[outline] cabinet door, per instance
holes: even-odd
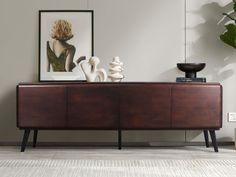
[[[119,96],[116,88],[108,84],[80,84],[82,85],[72,86],[68,88],[68,126],[72,128],[89,129],[117,129],[118,125],[119,113]]]
[[[18,89],[18,127],[23,128],[64,128],[66,124],[66,89],[62,86],[46,86],[48,85],[40,86],[36,86],[32,85],[30,86],[19,86]]]
[[[125,85],[121,87],[120,94],[120,109],[121,127],[125,129],[153,129],[166,128],[170,128],[170,115],[171,105],[170,107],[171,99],[171,87],[166,84],[132,84],[128,85]]]
[[[196,129],[201,128],[221,128],[221,113],[222,109],[221,90],[221,85],[190,85],[184,85],[179,85],[173,86],[172,97],[173,95],[172,118],[172,128],[194,128]]]

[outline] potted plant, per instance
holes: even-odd
[[[223,13],[224,16],[228,17],[230,21],[229,20],[225,26],[226,30],[223,34],[222,35],[221,33],[220,38],[222,41],[230,46],[234,47],[236,50],[236,19],[231,16],[236,13],[236,0],[233,0],[233,12],[227,13]]]

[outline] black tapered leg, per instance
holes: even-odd
[[[30,129],[25,129],[23,138],[21,148],[21,152],[24,152],[25,150],[25,148],[27,144],[30,132]]]
[[[37,140],[38,130],[34,130],[33,143],[33,147],[36,147]]]
[[[212,141],[212,142],[214,149],[215,152],[218,152],[218,147],[217,143],[216,138],[215,130],[209,130]]]
[[[203,132],[204,132],[205,143],[207,148],[209,147],[209,141],[208,130],[204,130]]]
[[[118,148],[119,150],[122,149],[122,134],[121,130],[118,130]]]

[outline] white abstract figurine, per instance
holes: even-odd
[[[119,57],[114,57],[112,62],[110,64],[110,70],[109,68],[110,73],[108,77],[110,78],[112,82],[120,82],[124,77],[123,73],[122,75],[123,67],[122,69],[123,64],[120,60]]]
[[[107,79],[107,75],[105,70],[101,68],[99,70],[97,67],[100,62],[99,58],[97,57],[92,57],[88,60],[90,61],[85,61],[81,63],[81,67],[85,75],[87,81],[90,82],[105,82]]]

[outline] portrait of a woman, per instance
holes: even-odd
[[[52,40],[47,41],[47,60],[48,58],[47,65],[47,72],[53,71],[54,72],[72,72],[72,70],[76,65],[76,64],[80,62],[83,58],[78,59],[75,64],[73,61],[76,50],[76,49],[73,45],[68,43],[68,42],[72,37],[73,39],[72,28],[72,24],[65,20],[58,20],[56,21],[55,21],[53,26],[51,36]]]

